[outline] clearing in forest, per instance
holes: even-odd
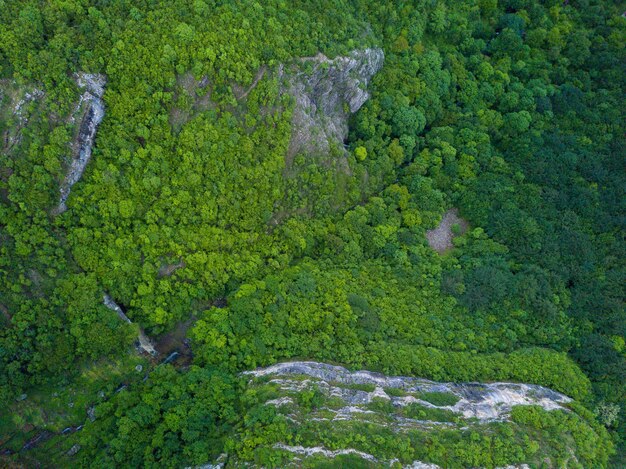
[[[439,253],[443,253],[452,248],[453,246],[452,240],[454,236],[457,236],[465,233],[469,229],[469,224],[458,215],[458,210],[454,208],[445,213],[439,225],[435,228],[426,232],[426,236],[430,247],[437,251]]]

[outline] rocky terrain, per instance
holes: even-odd
[[[500,420],[506,420],[513,406],[520,405],[537,405],[547,410],[564,409],[566,404],[572,401],[569,397],[541,386],[516,383],[442,383],[417,378],[385,375],[368,371],[351,372],[343,367],[314,362],[288,362],[245,373],[258,378],[263,377],[270,378],[269,382],[277,385],[282,392],[300,392],[315,386],[326,396],[340,399],[346,405],[336,412],[340,419],[350,414],[367,414],[366,406],[378,399],[390,402],[394,407],[405,407],[412,404],[417,404],[432,409],[442,409],[458,415],[460,419],[475,419],[476,423]],[[268,402],[273,405],[281,405],[287,403],[289,398]]]
[[[453,238],[458,235],[465,233],[469,227],[468,223],[458,215],[458,209],[451,209],[445,213],[439,225],[435,228],[426,232],[426,236],[430,247],[441,254],[447,251],[453,247]]]
[[[77,136],[72,149],[72,156],[66,176],[60,187],[60,196],[59,203],[54,212],[58,214],[67,210],[66,203],[73,185],[80,180],[90,159],[97,129],[104,116],[104,104],[102,99],[106,78],[100,75],[81,73],[77,75],[77,85],[84,90],[73,114],[70,119],[73,122],[82,115]]]
[[[323,54],[308,58],[303,58],[291,65],[281,66],[279,70],[279,78],[283,84],[285,91],[295,98],[292,120],[292,135],[286,160],[288,166],[295,155],[301,152],[312,154],[328,154],[333,147],[343,151],[343,143],[348,133],[348,117],[360,109],[369,97],[367,86],[372,77],[382,68],[384,61],[383,49],[372,48],[352,51],[348,56],[341,56],[331,60]]]
[[[151,341],[140,327],[137,340],[138,349],[147,353],[151,355],[156,355],[157,353]],[[103,301],[104,305],[108,308],[113,311],[118,315],[120,319],[129,324],[132,324],[132,322],[126,315],[122,309],[108,294],[104,294]]]
[[[354,464],[365,467],[386,467],[422,469],[438,469],[443,466],[427,461],[402,461],[401,454],[383,456],[360,444],[354,434],[384,435],[388,438],[409,439],[422,435],[465,435],[472,433],[489,434],[504,425],[523,434],[516,421],[511,418],[512,410],[518,406],[539,408],[549,413],[556,412],[572,413],[568,406],[573,400],[562,394],[541,386],[517,383],[443,383],[413,377],[389,376],[369,371],[350,371],[344,367],[309,361],[294,361],[242,373],[244,377],[249,377],[248,387],[260,398],[262,406],[275,408],[293,428],[298,437],[294,440],[276,442],[270,447],[283,457],[285,467],[317,467],[325,461],[338,459],[337,464],[349,467]],[[531,461],[516,460],[515,464],[501,467],[525,469]],[[355,439],[355,446],[340,442]]]
[[[33,85],[25,86],[20,86],[14,81],[6,80],[0,80],[0,117],[4,122],[0,129],[2,129],[2,150],[5,154],[9,154],[14,147],[18,146],[22,139],[22,133],[28,124],[33,113],[38,104],[44,98],[45,94],[39,87]]]

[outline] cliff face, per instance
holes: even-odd
[[[140,326],[136,343],[138,350],[142,351],[154,356],[157,352],[149,337],[148,337]],[[103,296],[103,302],[105,306],[117,314],[120,319],[129,324],[133,323],[126,315],[121,308],[106,292]]]
[[[102,75],[79,73],[74,76],[77,85],[82,92],[72,112],[64,116],[48,115],[44,117],[51,120],[56,124],[63,124],[76,125],[76,135],[68,149],[68,155],[62,165],[67,165],[67,171],[59,189],[59,201],[57,206],[51,210],[53,214],[58,214],[63,212],[67,209],[66,202],[73,185],[79,181],[90,159],[97,129],[104,116],[104,104],[102,99],[106,78]],[[6,154],[14,154],[22,141],[23,132],[29,125],[34,114],[41,111],[40,106],[45,96],[44,91],[34,85],[20,85],[14,81],[0,80],[0,123],[0,134],[2,138],[0,145],[0,150]]]
[[[295,101],[292,119],[292,135],[287,157],[288,167],[294,156],[300,152],[310,154],[328,154],[333,146],[342,149],[344,141],[348,133],[348,117],[359,110],[369,97],[367,86],[370,80],[383,67],[384,55],[382,49],[355,50],[347,56],[336,58],[332,60],[321,54],[314,57],[300,59],[296,64],[280,67],[279,76],[286,92],[294,97]]]

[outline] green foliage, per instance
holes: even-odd
[[[453,406],[461,399],[453,394],[448,393],[436,392],[428,392],[426,393],[421,393],[418,397],[423,400],[425,400],[436,406]]]
[[[612,448],[605,430],[586,416],[584,408],[574,406],[575,412],[557,410],[548,412],[537,406],[515,406],[512,411],[512,422],[484,422],[468,421],[450,411],[413,404],[395,407],[388,399],[375,398],[363,407],[368,412],[351,414],[350,418],[333,419],[333,412],[297,405],[288,407],[289,417],[256,397],[264,394],[265,384],[253,380],[244,394],[244,422],[233,442],[233,465],[252,463],[272,467],[283,467],[297,461],[303,467],[317,467],[331,462],[320,454],[306,457],[295,455],[280,445],[322,448],[327,451],[348,452],[357,457],[359,451],[370,456],[354,459],[352,467],[366,466],[375,459],[374,467],[389,464],[392,459],[405,466],[417,460],[452,468],[475,467],[495,468],[507,464],[524,462],[530,465],[542,465],[546,457],[558,464],[577,467],[605,467]],[[399,419],[403,424],[401,431],[396,427]]]
[[[411,403],[403,409],[405,417],[421,420],[430,420],[440,422],[454,422],[458,420],[458,418],[456,414],[450,411],[443,409],[437,409],[424,406],[417,403]]]
[[[367,156],[367,149],[364,147],[360,146],[355,149],[355,157],[356,157],[358,161],[363,161]]]
[[[145,382],[119,392],[110,400],[95,407],[96,419],[92,422],[87,422],[78,440],[82,448],[77,457],[77,463],[82,466],[96,464],[101,467],[125,465],[156,467],[164,465],[171,467],[198,465],[217,458],[223,449],[224,439],[237,418],[237,382],[231,377],[208,370],[193,367],[181,375],[169,365],[162,365],[155,370]]]
[[[595,409],[595,415],[597,415],[599,421],[606,427],[612,427],[617,423],[619,419],[620,407],[616,404],[608,404],[604,402],[600,402]]]
[[[323,394],[316,388],[308,389],[298,393],[297,396],[297,401],[298,405],[304,409],[309,410],[316,409],[322,404],[323,400]]]
[[[143,384],[102,405],[103,418],[87,425],[79,459],[84,464],[146,466],[203,464],[223,451],[233,451],[243,460],[273,467],[287,460],[269,446],[296,436],[281,413],[246,402],[246,419],[235,417],[239,391],[230,374],[296,356],[443,380],[511,380],[544,384],[585,402],[611,432],[624,459],[626,367],[624,297],[623,187],[625,23],[617,4],[599,0],[584,2],[493,1],[404,3],[327,0],[312,2],[121,1],[107,2],[0,0],[0,403],[9,403],[25,391],[79,381],[77,366],[126,353],[137,332],[101,304],[104,290],[122,304],[131,320],[157,336],[192,316],[200,318],[191,331],[195,366],[181,375],[164,366]],[[349,444],[408,462],[426,457],[446,467],[499,466],[551,456],[553,465],[575,466],[568,452],[573,447],[582,467],[605,467],[610,450],[606,432],[576,416],[524,408],[513,415],[530,436],[496,425],[493,435],[436,433],[359,439],[354,428],[326,438],[326,444]],[[369,83],[370,100],[351,118],[347,157],[334,153],[315,159],[303,153],[287,164],[292,103],[283,95],[275,73],[279,65],[320,52],[333,56],[375,44],[385,49],[385,66]],[[106,74],[105,115],[87,171],[72,189],[66,214],[53,212],[75,146],[79,122],[71,119],[79,94],[71,74],[80,71]],[[425,234],[454,206],[474,229],[462,234],[453,226],[455,248],[441,257],[427,246]],[[319,429],[311,422],[301,443],[320,441]],[[301,405],[314,410],[319,397],[305,395]],[[225,308],[210,307],[217,298],[228,298]],[[240,439],[227,438],[235,424]],[[216,392],[200,390],[209,383]]]
[[[605,431],[600,425],[590,425],[584,422],[582,418],[574,413],[558,412],[548,412],[537,406],[515,406],[512,411],[512,420],[527,427],[531,431],[539,429],[547,434],[545,441],[554,446],[549,454],[552,460],[557,464],[562,464],[566,465],[575,464],[582,468],[591,465],[596,465],[600,467],[605,467],[613,450],[608,440],[604,437]],[[571,461],[571,454],[567,449],[571,441],[579,450],[576,462]]]

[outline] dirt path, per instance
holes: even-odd
[[[241,100],[246,98],[251,91],[256,87],[258,83],[263,77],[267,69],[265,65],[260,68],[255,77],[252,83],[247,90],[238,96],[236,95],[239,93],[235,93],[237,100]],[[233,89],[235,92],[234,88],[233,86]]]

